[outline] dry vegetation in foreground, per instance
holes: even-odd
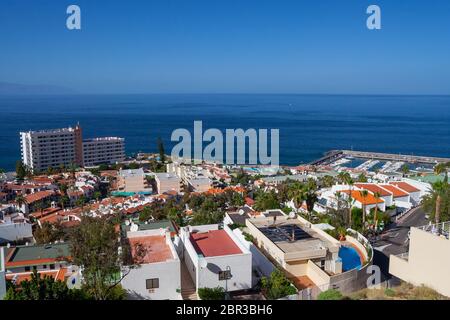
[[[423,286],[418,287],[408,283],[402,282],[400,286],[392,288],[370,289],[364,289],[355,293],[351,295],[351,299],[360,300],[450,300],[449,298],[438,293],[434,290],[430,288]]]

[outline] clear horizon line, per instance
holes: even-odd
[[[450,96],[450,93],[291,93],[288,92],[284,93],[276,93],[240,92],[132,92],[115,93],[95,92],[73,92],[69,93],[0,93],[0,97],[3,96],[66,96],[89,95],[292,95],[315,96]]]

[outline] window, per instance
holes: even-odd
[[[146,279],[146,289],[152,289],[159,288],[159,278],[156,278],[152,279]]]
[[[49,265],[51,270],[54,270],[55,268],[55,264],[51,264]]]
[[[231,278],[231,272],[230,270],[226,270],[224,271],[219,271],[219,280],[227,280]]]
[[[43,269],[47,269],[47,265],[43,265]]]
[[[30,266],[25,266],[25,271],[27,271],[25,272],[30,271]]]

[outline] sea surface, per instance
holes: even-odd
[[[194,120],[203,120],[203,128],[234,129],[263,128],[280,130],[280,164],[292,165],[305,163],[320,157],[324,152],[334,149],[345,149],[446,157],[450,157],[450,96],[367,96],[333,95],[205,94],[158,94],[154,95],[106,95],[0,96],[0,168],[13,171],[15,162],[20,156],[19,132],[72,126],[79,122],[83,129],[83,137],[119,136],[125,138],[127,154],[157,151],[157,137],[162,137],[168,154],[172,145],[170,141],[172,130],[184,127],[192,132]]]

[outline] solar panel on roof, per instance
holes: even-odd
[[[292,241],[302,240],[307,239],[312,237],[297,225],[283,225],[279,226],[271,226],[262,228],[259,230],[273,242],[287,241],[291,242]]]

